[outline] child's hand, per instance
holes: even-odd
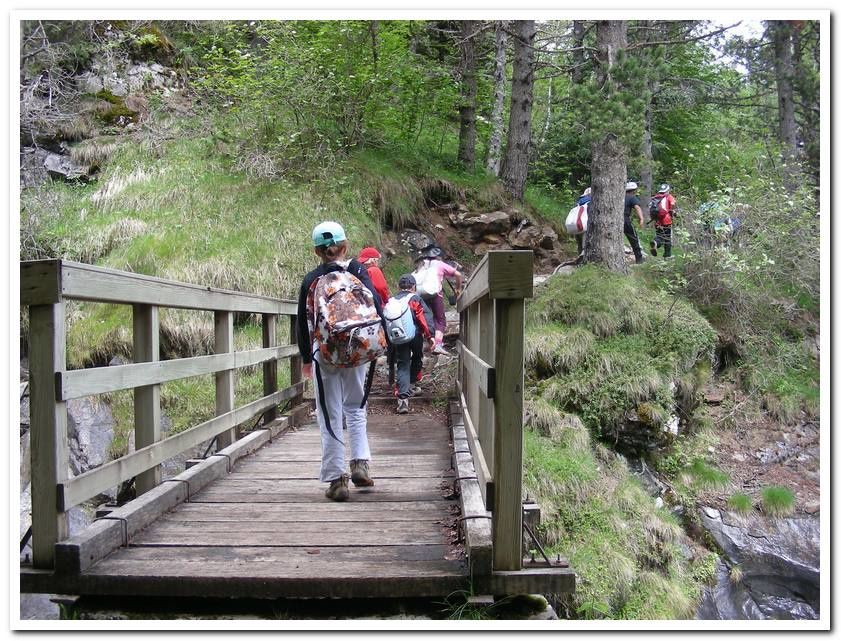
[[[312,377],[312,363],[302,364],[302,374],[304,378],[311,379]]]

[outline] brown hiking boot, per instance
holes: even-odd
[[[370,478],[369,473],[368,461],[363,459],[355,459],[350,461],[351,475],[351,479],[356,487],[369,487],[374,485],[374,481]]]
[[[349,495],[348,484],[347,485],[348,478],[347,474],[345,474],[330,482],[330,486],[325,492],[325,496],[330,499],[336,501],[344,501],[348,499]]]

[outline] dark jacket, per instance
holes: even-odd
[[[305,276],[302,283],[299,294],[297,317],[297,341],[303,364],[308,364],[312,362],[312,340],[310,336],[306,306],[309,289],[318,278],[328,273],[343,269],[339,264],[333,262],[320,265]],[[347,271],[357,277],[367,289],[371,291],[378,314],[382,317],[382,302],[378,293],[371,281],[364,265],[352,258],[347,267]]]

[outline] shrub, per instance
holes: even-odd
[[[728,506],[733,510],[740,513],[747,513],[751,511],[752,507],[752,501],[750,497],[743,493],[734,493],[728,500]]]
[[[762,489],[762,508],[765,513],[770,516],[784,516],[793,512],[795,501],[795,496],[789,488],[781,486],[769,486]]]

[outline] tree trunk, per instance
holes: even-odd
[[[538,144],[538,148],[540,148],[544,145],[548,132],[550,124],[552,113],[553,87],[554,79],[550,77],[549,82],[547,97],[545,117],[541,131],[541,135]]]
[[[653,120],[652,116],[653,110],[652,100],[650,98],[646,103],[644,118],[644,128],[642,142],[642,150],[643,162],[640,174],[640,179],[643,196],[649,196],[652,194],[653,172],[652,129],[653,125]],[[648,84],[652,85],[653,81]]]
[[[794,90],[801,104],[799,112],[796,112],[805,149],[805,156],[812,179],[816,187],[820,182],[820,89],[819,82],[815,82],[813,74],[809,70],[807,62],[808,58],[804,58],[804,51],[810,36],[819,44],[819,23],[810,24],[811,31],[801,23],[794,25],[792,31],[794,82]],[[819,71],[819,58],[815,63],[815,68]]]
[[[501,178],[506,190],[515,199],[522,200],[528,171],[528,163],[531,140],[531,117],[533,97],[534,67],[534,52],[533,45],[536,32],[535,21],[514,21],[515,34],[511,100],[507,144],[501,171]]]
[[[462,21],[461,28],[461,87],[460,124],[458,156],[458,161],[466,168],[472,170],[475,164],[477,76],[476,71],[475,34],[479,25],[479,21]]]
[[[584,262],[599,263],[611,271],[627,273],[627,266],[624,259],[623,232],[624,187],[626,179],[626,158],[624,146],[613,133],[609,132],[594,141],[592,148],[592,201],[588,213],[587,239],[584,250]],[[611,69],[616,63],[618,52],[626,47],[626,24],[622,21],[598,21],[597,26],[597,78],[607,101],[616,100],[615,90],[612,86]]]
[[[495,63],[493,79],[494,83],[494,101],[491,119],[491,133],[488,145],[488,155],[486,167],[494,176],[499,176],[501,160],[501,144],[504,125],[505,82],[506,54],[507,40],[506,23],[498,20],[495,27]]]
[[[792,191],[797,188],[797,169],[796,165],[797,149],[797,131],[795,117],[795,108],[793,87],[794,71],[792,59],[792,40],[791,25],[786,21],[770,21],[769,25],[774,48],[774,58],[777,87],[779,118],[779,138],[782,148],[784,167],[784,180],[787,190]]]
[[[586,31],[586,27],[583,21],[577,20],[573,22],[573,49],[571,57],[572,65],[570,76],[572,83],[577,85],[583,83],[585,79],[584,65],[585,63],[584,38]],[[575,189],[582,189],[588,185],[587,178],[589,172],[589,168],[585,163],[584,159],[579,160],[577,156],[573,163],[570,177],[571,185]]]
[[[627,267],[624,257],[623,231],[624,185],[626,178],[626,162],[624,148],[614,134],[609,134],[592,145],[592,200],[588,212],[588,222],[584,252],[584,261],[588,263],[598,263],[612,271],[626,273]]]

